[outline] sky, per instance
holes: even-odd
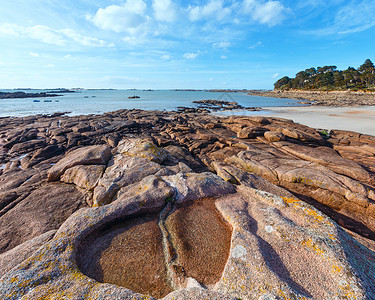
[[[0,11],[0,88],[80,88],[153,89],[272,89],[275,81],[284,76],[294,77],[297,72],[312,67],[335,65],[341,70],[351,66],[357,68],[368,58],[375,61],[375,0],[210,0],[206,1],[150,0],[1,0]]]

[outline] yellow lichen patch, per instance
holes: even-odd
[[[339,266],[334,265],[332,268],[332,272],[333,274],[340,273],[342,270],[343,269]]]
[[[308,215],[314,217],[317,221],[322,222],[324,219],[324,217],[319,213],[315,210],[308,207],[304,207],[303,209],[307,214]],[[295,206],[297,208],[302,208],[301,201],[295,198],[283,197],[281,197],[285,203],[290,205],[291,204]]]
[[[311,210],[313,209],[306,208],[305,211],[308,215],[312,216],[319,221],[323,221],[324,219],[324,217],[316,212],[317,211]]]
[[[295,198],[283,197],[281,197],[286,204],[294,204],[299,202],[301,201]]]
[[[315,243],[310,239],[306,240],[305,240],[300,243],[302,244],[300,245],[305,246],[313,250],[319,255],[323,256],[325,253],[326,252],[322,249]]]
[[[12,283],[19,281],[20,280],[16,277],[14,277],[9,281]]]
[[[301,296],[296,297],[296,295],[294,294],[289,293],[291,292],[287,293],[290,295],[284,294],[286,293],[282,290],[280,288],[277,292],[280,297],[285,300],[294,300],[296,299],[303,300],[308,298]]]
[[[336,236],[333,234],[328,234],[328,237],[332,240],[336,240]]]
[[[342,291],[343,293],[344,294],[340,293],[341,298],[343,296],[347,299],[357,299],[357,295],[356,294],[353,290],[348,283],[343,283],[345,284],[340,284],[339,287]]]
[[[72,270],[71,270],[69,274],[68,275],[71,279],[71,280],[75,282],[80,281],[86,281],[87,279],[87,277],[76,268]]]
[[[276,229],[276,233],[277,232],[279,233],[279,237],[286,241],[286,242],[290,242],[290,239],[288,235],[284,233],[281,233],[280,230]]]
[[[327,184],[321,181],[315,180],[300,176],[296,177],[292,177],[290,181],[292,183],[301,183],[309,186],[318,187],[325,189],[327,189]]]

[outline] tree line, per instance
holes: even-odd
[[[360,90],[375,91],[375,69],[374,65],[370,59],[366,59],[364,63],[358,68],[349,67],[345,71],[337,70],[337,66],[325,66],[316,68],[314,67],[298,72],[294,78],[290,78],[286,76],[276,81],[274,85],[275,89],[281,90],[288,89],[317,90]]]

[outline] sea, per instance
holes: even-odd
[[[5,117],[12,116],[17,117],[41,114],[52,114],[56,112],[65,112],[71,116],[78,115],[97,114],[124,109],[161,110],[170,111],[177,110],[178,107],[197,107],[198,105],[192,101],[209,99],[216,100],[234,101],[245,107],[258,107],[262,108],[300,106],[304,106],[296,101],[298,100],[262,97],[249,95],[244,92],[232,92],[228,93],[207,91],[167,90],[98,90],[84,89],[69,93],[62,93],[57,97],[0,99],[0,117]],[[18,90],[0,90],[3,92],[11,92],[22,91],[30,93],[37,93],[46,92],[52,90]],[[260,114],[262,110],[258,111],[250,111],[245,114]],[[138,96],[141,98],[135,99],[129,99],[128,96]]]

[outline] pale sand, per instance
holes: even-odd
[[[292,120],[297,123],[303,124],[313,128],[330,130],[333,129],[348,130],[358,132],[364,134],[375,135],[375,106],[351,107],[310,107],[273,107],[257,112],[253,112],[242,110],[219,112],[216,114],[221,116],[240,115],[278,117]]]

